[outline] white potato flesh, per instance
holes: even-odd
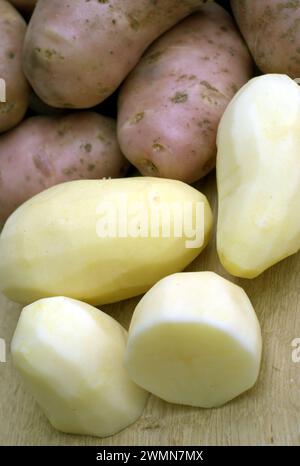
[[[123,327],[111,317],[87,304],[68,298],[58,297],[40,300],[24,308],[17,326],[11,346],[14,363],[30,392],[36,399],[51,423],[56,429],[69,433],[90,435],[102,437],[114,434],[133,423],[141,415],[146,403],[148,394],[129,379],[124,362],[124,353],[128,334]]]
[[[271,74],[255,78],[242,88],[226,109],[220,124],[218,134],[217,176],[219,199],[219,209],[217,243],[219,257],[226,270],[233,275],[245,278],[254,278],[279,261],[297,252],[300,248],[300,217],[299,213],[300,199],[300,90],[295,81],[284,75]]]
[[[135,310],[130,328],[126,354],[126,364],[130,375],[137,384],[168,402],[207,408],[220,406],[252,387],[257,379],[260,366],[262,344],[260,326],[254,310],[244,290],[211,272],[192,272],[172,275],[162,280],[151,289],[142,299]]]

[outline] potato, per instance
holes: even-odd
[[[128,163],[121,153],[116,138],[115,121],[92,112],[79,112],[62,118],[38,117],[29,118],[15,129],[0,138],[0,225],[2,225],[11,213],[24,202],[36,194],[49,187],[69,180],[84,179],[95,179],[105,177],[120,177],[128,167]]]
[[[206,175],[215,166],[216,150],[216,134],[219,121],[228,103],[238,89],[250,78],[252,69],[250,56],[228,13],[216,4],[209,4],[168,32],[151,47],[140,63],[128,78],[122,89],[119,101],[118,130],[118,138],[124,154],[139,170],[142,174],[177,179],[191,183]]]
[[[245,292],[239,287],[211,272],[197,272],[172,275],[160,281],[145,295],[135,309],[130,327],[126,355],[126,365],[132,379],[138,384],[168,402],[207,408],[220,406],[252,387],[258,378],[261,356],[261,331],[255,312]]]
[[[130,380],[124,365],[124,355],[127,338],[127,333],[119,323],[106,314],[84,303],[63,297],[55,297],[39,301],[23,309],[12,342],[11,349],[14,363],[28,388],[43,410],[53,427],[63,432],[103,437],[115,434],[134,422],[142,413],[149,395]]]
[[[29,88],[22,70],[21,55],[22,48],[26,30],[26,23],[19,13],[6,1],[0,0],[0,100],[0,133],[7,131],[17,125],[23,118],[27,110],[29,99]]]
[[[11,3],[18,9],[27,13],[32,12],[37,2],[37,0],[10,0],[10,4]]]
[[[145,49],[161,34],[201,5],[206,0],[124,0],[93,0],[89,1],[73,0],[71,6],[69,0],[40,0],[31,19],[26,37],[24,53],[24,66],[25,72],[32,86],[41,99],[51,106],[73,108],[87,108],[97,105],[113,93],[131,70],[136,65]]]
[[[7,221],[0,237],[0,287],[4,294],[14,301],[27,304],[40,298],[63,295],[97,305],[119,301],[145,292],[158,280],[171,273],[183,270],[204,248],[210,236],[212,224],[212,213],[205,196],[195,189],[178,181],[139,177],[126,179],[93,181],[89,180],[64,183],[41,193],[20,207]]]
[[[300,2],[288,0],[231,0],[232,8],[237,22],[258,67],[264,73],[278,73],[287,74],[294,78],[300,78],[300,48],[299,50],[300,36],[299,22],[300,20]]]
[[[254,278],[279,261],[297,252],[300,248],[300,219],[299,215],[300,197],[300,90],[296,83],[285,75],[270,74],[253,79],[244,87],[231,103],[224,114],[219,128],[218,141],[217,173],[219,197],[219,211],[217,241],[218,252],[221,262],[230,274],[245,278]]]

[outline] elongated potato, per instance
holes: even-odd
[[[202,250],[209,239],[212,223],[212,213],[205,196],[195,189],[178,181],[139,177],[126,179],[94,181],[75,181],[56,186],[38,195],[19,208],[7,221],[0,237],[0,287],[4,294],[15,302],[28,303],[44,297],[64,295],[94,304],[103,304],[119,301],[145,292],[159,279],[171,273],[183,270]]]
[[[262,344],[260,326],[253,308],[245,292],[239,287],[211,272],[197,272],[172,275],[160,281],[145,295],[135,309],[130,327],[126,355],[126,365],[130,375],[137,384],[169,402],[207,408],[220,406],[252,387],[257,379],[260,366]]]
[[[54,427],[68,433],[98,436],[102,437],[112,435],[131,424],[141,415],[149,395],[130,380],[124,365],[124,355],[127,338],[127,333],[119,323],[106,314],[84,303],[63,297],[56,297],[39,301],[23,309],[11,345],[13,360],[27,387],[35,398]]]
[[[216,136],[218,124],[227,105],[238,89],[251,77],[252,63],[249,53],[228,13],[216,4],[208,4],[168,32],[149,49],[140,63],[128,78],[123,86],[119,100],[118,137],[123,153],[139,170],[143,175],[150,175],[176,179],[191,183],[206,175],[215,166],[216,152]]]
[[[44,102],[55,107],[89,108],[96,105],[112,94],[137,63],[145,49],[160,35],[201,5],[206,0],[160,0],[159,2],[151,0],[93,0],[89,1],[75,0],[39,0],[31,19],[26,37],[24,53],[24,69],[27,77],[35,91]]]
[[[26,29],[26,24],[24,20],[14,7],[4,0],[0,0],[0,133],[9,130],[18,124],[23,118],[28,106],[29,100],[29,88],[22,70],[21,55]]]
[[[219,197],[219,212],[217,238],[218,253],[221,261],[228,272],[234,275],[245,278],[254,278],[279,261],[297,252],[300,248],[300,218],[299,214],[300,198],[300,90],[296,83],[287,76],[271,74],[253,79],[245,86],[230,104],[224,114],[219,128],[218,141],[217,173]]]
[[[287,74],[293,78],[300,78],[300,31],[299,27],[300,17],[300,2],[296,0],[231,0],[231,3],[235,18],[259,69],[264,73],[278,73]]]
[[[90,112],[79,112],[62,118],[38,117],[29,118],[15,129],[0,138],[0,225],[2,225],[13,211],[24,202],[36,194],[52,186],[69,180],[84,179],[96,179],[106,177],[120,177],[127,169],[128,163],[121,153],[116,138],[115,122],[109,118]]]

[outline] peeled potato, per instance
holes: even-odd
[[[217,178],[218,182],[219,206],[217,241],[218,254],[223,265],[230,274],[243,278],[254,278],[279,261],[299,251],[300,247],[300,218],[299,214],[300,198],[300,90],[298,85],[286,75],[269,74],[252,79],[239,92],[226,109],[221,121],[218,132]]]
[[[128,377],[123,360],[127,336],[127,332],[114,319],[95,308],[82,302],[62,297],[56,297],[38,301],[23,309],[12,343],[13,361],[30,391],[36,399],[53,426],[59,430],[68,433],[90,435],[102,437],[114,434],[131,424],[142,414],[147,398],[147,393],[135,385]]]
[[[142,299],[135,310],[129,332],[129,336],[126,352],[126,364],[131,378],[139,385],[168,402],[207,408],[220,406],[252,387],[257,379],[260,366],[262,344],[260,326],[253,308],[245,292],[239,287],[211,272],[193,272],[172,275],[160,281]]]

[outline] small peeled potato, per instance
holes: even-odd
[[[168,402],[207,408],[220,406],[252,387],[257,379],[260,366],[262,344],[260,326],[253,308],[245,292],[239,287],[211,272],[193,272],[172,275],[160,281],[142,299],[135,310],[129,332],[128,344],[126,350],[126,364],[131,378],[139,385]]]
[[[124,352],[128,333],[114,319],[95,308],[82,302],[62,297],[56,297],[38,301],[23,309],[12,343],[13,361],[30,391],[36,399],[53,426],[59,430],[68,433],[90,435],[102,437],[114,434],[133,423],[142,413],[148,396],[146,392],[137,386],[129,379],[124,364]]]

